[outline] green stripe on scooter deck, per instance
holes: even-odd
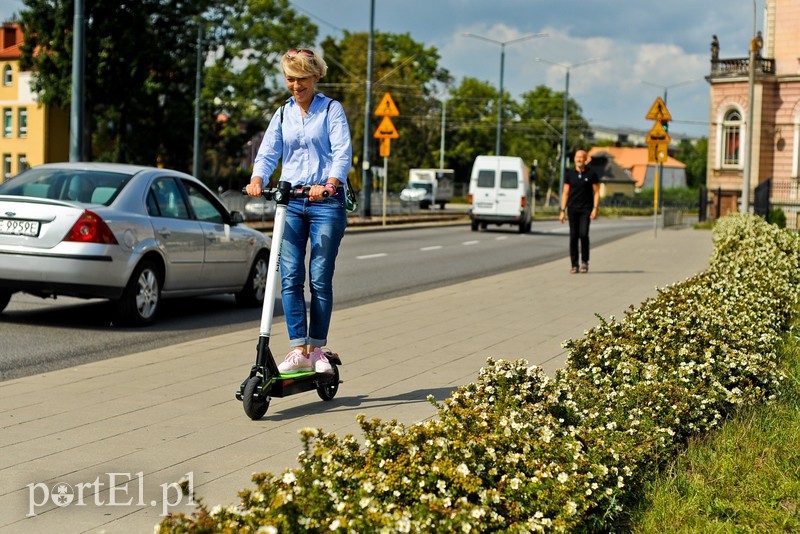
[[[297,378],[305,376],[308,376],[316,374],[316,372],[312,370],[313,371],[305,371],[293,373],[283,374],[279,375],[278,379],[293,378]]]

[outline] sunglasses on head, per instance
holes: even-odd
[[[299,55],[310,58],[314,58],[315,53],[311,50],[300,48],[295,49],[291,49],[286,53],[287,57],[293,57]]]

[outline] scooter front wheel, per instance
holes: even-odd
[[[253,376],[248,379],[244,388],[242,401],[245,413],[252,420],[258,420],[262,418],[268,410],[269,404],[269,397],[263,397],[260,393],[263,383],[261,377]]]
[[[319,397],[324,401],[329,401],[333,399],[338,391],[340,381],[339,378],[338,365],[332,365],[333,373],[328,381],[318,387],[317,390]]]

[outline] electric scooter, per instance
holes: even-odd
[[[242,401],[245,413],[251,420],[259,420],[266,414],[272,397],[283,397],[315,389],[322,400],[329,401],[335,397],[340,383],[338,367],[342,362],[337,354],[326,350],[325,354],[332,367],[332,373],[316,373],[314,370],[288,374],[281,374],[269,347],[275,300],[278,287],[281,251],[287,208],[291,198],[308,198],[309,188],[293,189],[290,182],[280,181],[276,188],[264,188],[261,195],[268,200],[276,202],[272,240],[261,320],[257,348],[256,363],[251,369],[249,375],[241,384],[235,395],[238,400]],[[323,196],[328,196],[327,190]]]

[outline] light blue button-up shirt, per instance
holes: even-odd
[[[293,97],[288,100],[284,107],[282,115],[280,109],[276,111],[270,122],[257,153],[251,178],[261,177],[265,185],[282,159],[281,180],[290,182],[295,186],[325,184],[328,178],[336,178],[344,185],[352,160],[352,152],[350,131],[343,107],[337,100],[328,105],[331,99],[317,92],[304,119]]]

